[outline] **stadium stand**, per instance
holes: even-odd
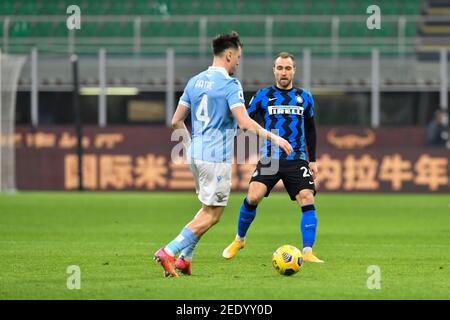
[[[307,0],[248,0],[244,1],[234,0],[223,1],[195,0],[189,1],[183,0],[151,1],[131,0],[127,1],[119,0],[92,1],[83,0],[76,2],[83,8],[84,14],[93,15],[157,15],[161,14],[160,8],[166,6],[169,14],[176,15],[217,15],[228,14],[275,15],[283,15],[287,13],[305,15],[326,15],[330,14],[345,15],[358,15],[375,2],[370,0],[325,0],[321,1]],[[0,9],[1,15],[58,15],[69,5],[74,1],[60,0],[49,0],[45,1],[31,0],[16,1],[12,0],[3,0]],[[383,14],[399,14],[412,15],[420,13],[420,0],[395,0],[382,2]]]
[[[360,26],[368,16],[366,9],[374,1],[364,0],[326,0],[322,1],[306,0],[250,0],[244,1],[232,0],[224,1],[194,0],[190,1],[182,0],[150,1],[132,0],[128,1],[118,0],[92,1],[83,0],[78,2],[83,17],[81,30],[76,31],[76,43],[84,53],[96,53],[99,47],[107,47],[110,53],[125,53],[133,50],[133,38],[135,34],[136,18],[140,17],[141,21],[139,25],[142,42],[142,53],[163,53],[168,44],[185,43],[191,43],[191,46],[184,46],[182,54],[198,54],[198,39],[202,36],[200,15],[206,17],[206,36],[210,37],[218,33],[231,30],[238,30],[243,37],[249,38],[249,43],[262,44],[266,36],[266,17],[273,17],[272,38],[281,38],[316,39],[310,42],[313,50],[327,54],[331,53],[332,21],[333,17],[340,17],[338,32],[339,38],[380,40],[399,37],[399,20],[388,18],[398,16],[413,17],[421,14],[421,0],[395,0],[382,2],[382,14],[388,16],[383,22],[383,28],[374,32]],[[8,32],[10,52],[28,52],[31,47],[37,45],[39,49],[55,49],[60,51],[67,45],[68,31],[65,26],[66,8],[73,2],[66,0],[51,0],[47,1],[29,0],[18,1],[12,0],[3,0],[0,5],[1,35]],[[406,19],[404,35],[407,39],[411,39],[417,35],[417,20]],[[346,52],[353,55],[364,52],[364,46]],[[252,19],[238,19],[243,15]],[[258,50],[257,46],[251,53],[257,54]],[[360,16],[359,20],[351,17]]]

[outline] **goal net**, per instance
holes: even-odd
[[[16,190],[15,171],[15,116],[16,96],[18,81],[21,69],[25,62],[26,58],[22,56],[3,54],[0,49],[0,192],[13,192]]]

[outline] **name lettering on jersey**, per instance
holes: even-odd
[[[195,88],[205,89],[209,90],[212,89],[214,82],[215,81],[210,81],[202,80],[198,79],[195,84]]]
[[[304,111],[304,107],[298,106],[285,106],[279,105],[281,106],[268,106],[268,109],[269,115],[284,114],[303,115]]]

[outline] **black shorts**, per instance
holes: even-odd
[[[306,189],[314,190],[314,196],[316,193],[314,182],[309,167],[308,162],[304,160],[276,160],[260,159],[250,181],[251,182],[256,181],[264,184],[268,188],[265,197],[268,197],[272,189],[278,182],[281,179],[291,199],[292,200],[296,200],[296,196],[301,190]]]

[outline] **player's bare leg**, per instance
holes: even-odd
[[[223,206],[208,206],[203,204],[201,209],[196,215],[193,220],[186,225],[187,229],[188,228],[199,238],[206,232],[214,225],[219,222],[220,218],[224,211],[225,207]]]
[[[240,249],[244,248],[245,244],[245,239],[246,233],[252,222],[256,214],[256,207],[262,200],[267,192],[267,187],[262,183],[255,181],[250,183],[248,192],[247,197],[241,207],[238,224],[238,232],[234,241],[227,247],[223,250],[222,256],[226,259],[230,259],[234,257]]]
[[[296,199],[298,203],[302,209],[302,216],[301,227],[303,242],[303,260],[306,262],[323,263],[324,261],[316,257],[313,253],[312,248],[316,237],[317,219],[315,215],[314,198],[314,191],[309,189],[303,189],[297,194]]]

